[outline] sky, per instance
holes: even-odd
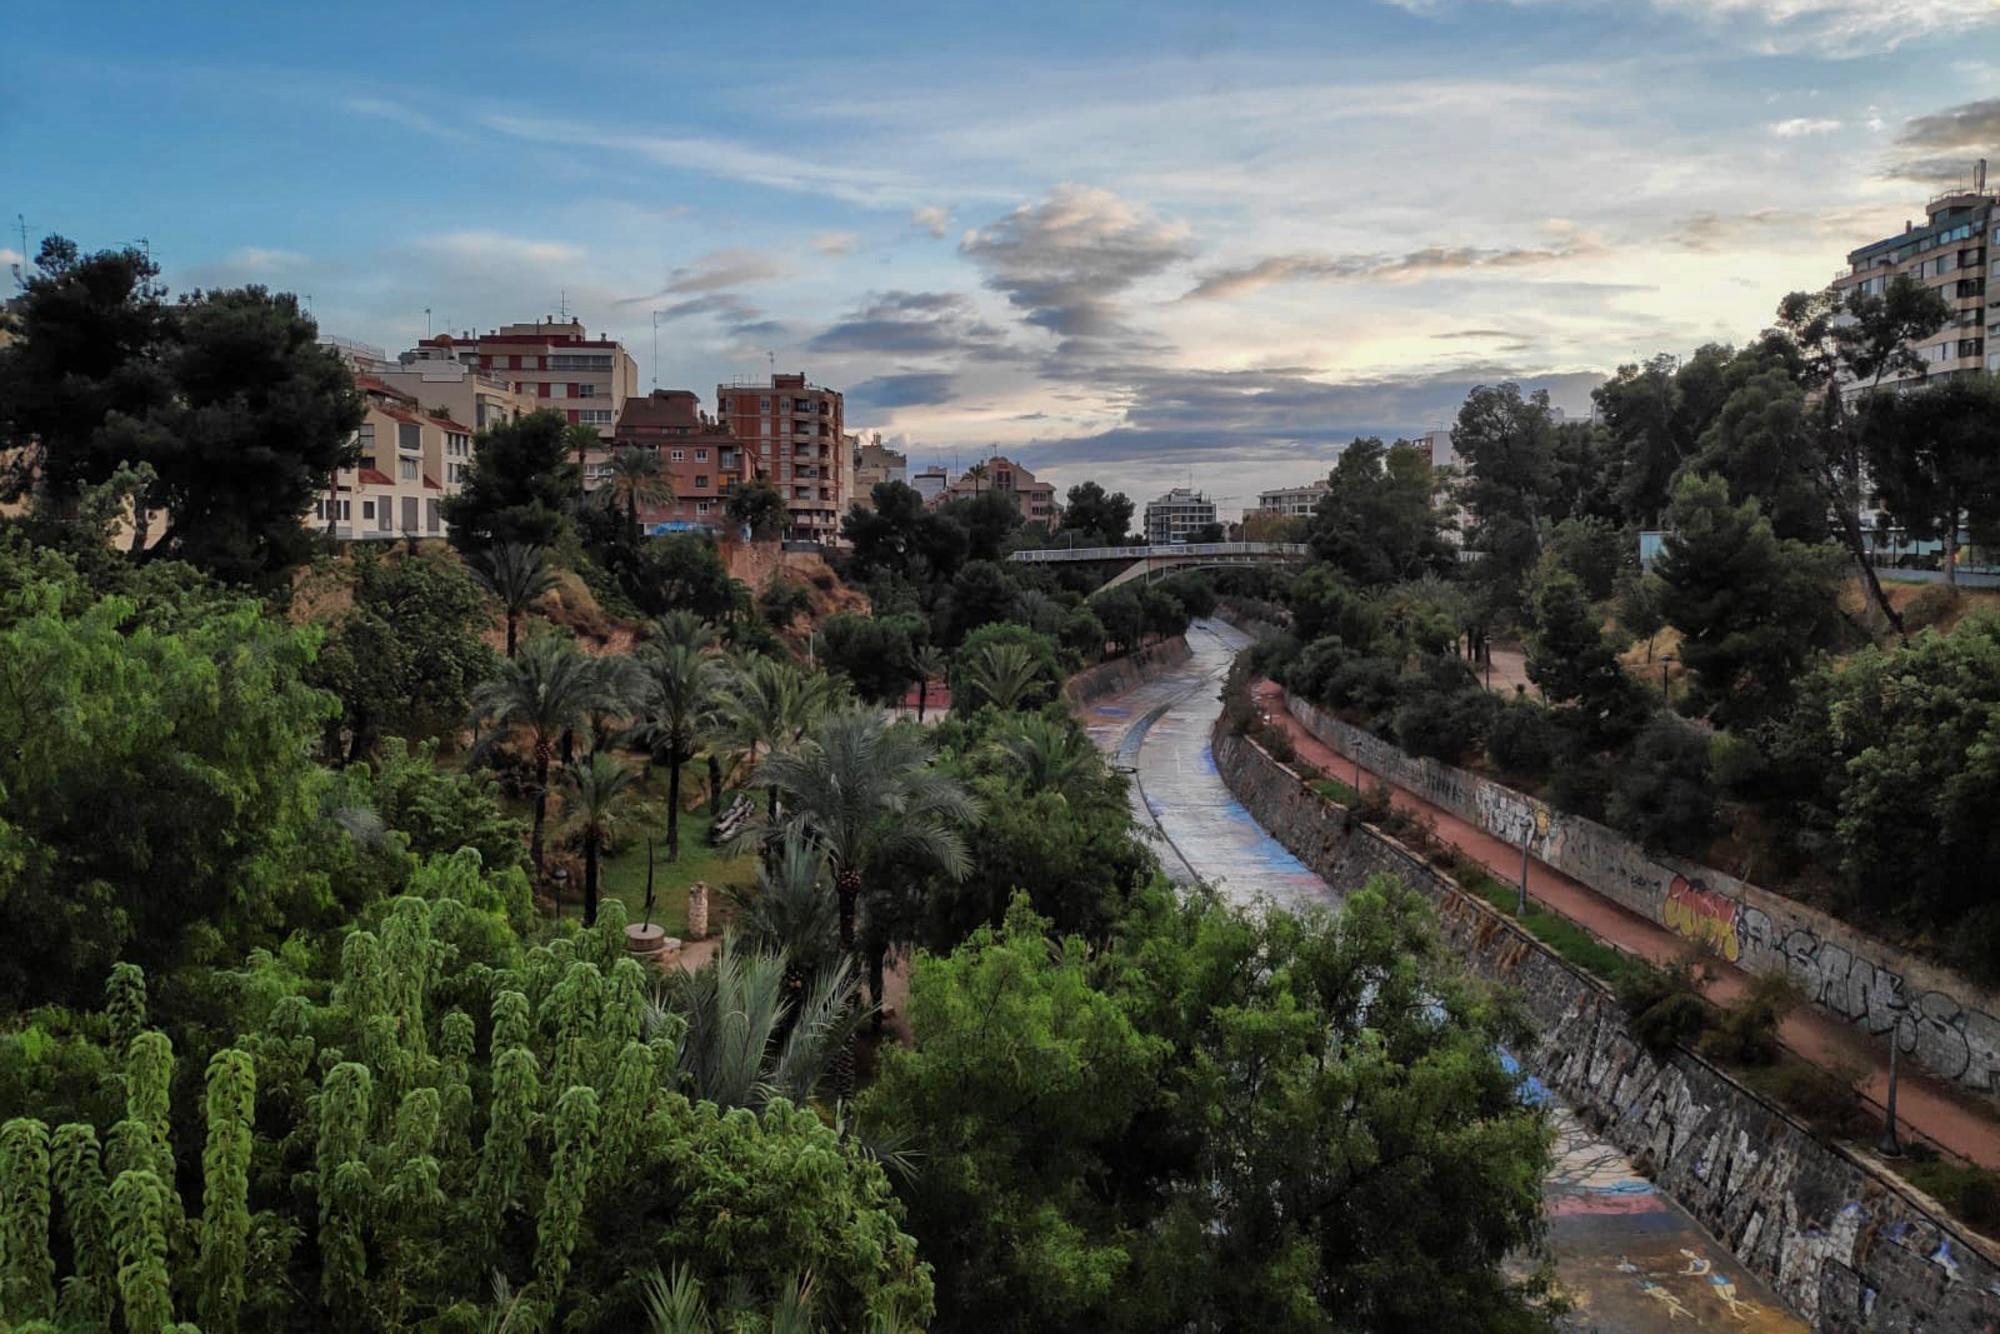
[[[1575,412],[1618,364],[1755,336],[1786,291],[1826,286],[1850,249],[1898,230],[1985,152],[2000,165],[2000,0],[1340,0],[1215,3],[629,4],[94,4],[12,0],[0,21],[0,258],[15,263],[52,232],[92,249],[145,240],[173,291],[252,283],[305,294],[322,329],[398,352],[424,336],[570,312],[632,350],[643,386],[713,388],[775,367],[845,391],[849,426],[909,450],[912,468],[1005,453],[1063,488],[1092,477],[1142,499],[1190,483],[1234,511],[1262,489],[1322,476],[1347,440],[1446,426],[1471,386],[1513,379]]]

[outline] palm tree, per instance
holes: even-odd
[[[727,935],[713,958],[698,971],[677,973],[649,1006],[648,1029],[656,1034],[684,1026],[678,1049],[678,1068],[689,1096],[725,1107],[758,1109],[777,1096],[802,1105],[809,1099],[862,1016],[854,1003],[856,985],[845,960],[821,972],[808,992],[795,999],[784,985],[788,964],[783,955],[742,949]]]
[[[501,603],[506,616],[506,652],[509,659],[515,655],[519,623],[527,608],[556,584],[556,574],[540,546],[503,542],[474,557],[470,563],[472,572],[479,583]]]
[[[1026,646],[1012,643],[990,643],[983,646],[965,665],[961,679],[964,690],[973,705],[990,704],[1005,712],[1018,711],[1042,674],[1040,665]]]
[[[594,751],[583,764],[565,769],[564,780],[571,806],[570,823],[582,841],[585,863],[584,898],[584,926],[594,925],[599,901],[599,852],[611,835],[619,813],[637,777],[633,770],[602,751]]]
[[[669,780],[666,839],[668,861],[678,861],[679,792],[682,767],[698,752],[704,734],[715,729],[722,692],[722,678],[716,661],[683,643],[650,642],[638,662],[645,679],[637,733],[668,768]]]
[[[757,772],[757,779],[781,794],[789,831],[816,842],[826,855],[834,877],[841,951],[850,959],[856,956],[856,912],[864,889],[864,869],[883,860],[932,865],[954,879],[962,879],[969,869],[964,841],[955,827],[976,817],[977,806],[955,779],[932,765],[923,732],[906,726],[889,727],[875,711],[855,708],[825,717],[800,744],[768,756]],[[852,1092],[852,1049],[842,1055],[841,1093]]]
[[[651,643],[683,646],[696,653],[704,652],[715,645],[717,637],[715,629],[687,610],[677,609],[655,619]]]
[[[830,681],[824,674],[804,672],[794,663],[759,655],[746,660],[731,677],[721,702],[722,733],[730,744],[753,760],[796,742],[824,711],[829,697]],[[770,816],[776,819],[778,794],[775,788],[769,792]]]
[[[627,445],[616,450],[610,458],[608,475],[602,489],[606,504],[626,513],[629,540],[636,546],[639,540],[639,510],[642,505],[667,504],[675,499],[671,481],[656,450]]]
[[[494,729],[481,747],[514,728],[527,730],[536,779],[530,854],[539,880],[544,867],[543,842],[550,767],[563,735],[585,722],[601,701],[600,671],[566,637],[548,636],[530,641],[517,656],[502,663],[497,674],[476,686],[473,695],[475,724],[486,723]]]
[[[729,890],[736,905],[735,927],[754,948],[784,955],[788,961],[787,986],[795,998],[803,993],[807,980],[839,962],[837,906],[829,885],[825,855],[820,849],[797,837],[782,839],[772,856],[760,862],[754,891]]]
[[[1102,774],[1102,760],[1095,746],[1066,720],[1052,720],[1040,714],[1027,714],[1016,720],[1015,731],[999,741],[1001,755],[1029,792],[1054,791],[1068,797],[1077,795],[1084,785],[1095,781]]]
[[[642,1296],[648,1317],[647,1334],[717,1334],[726,1327],[722,1320],[712,1314],[701,1284],[685,1266],[676,1265],[671,1278],[656,1266],[644,1276]],[[772,1334],[815,1334],[813,1279],[808,1273],[786,1283],[772,1306],[767,1320],[760,1317],[756,1327]],[[882,1329],[894,1331],[894,1325],[881,1325]],[[733,1322],[727,1328],[739,1328]]]
[[[927,707],[928,687],[931,681],[945,674],[948,669],[948,662],[940,650],[930,645],[924,645],[912,651],[909,667],[917,681],[919,695],[918,706],[918,722],[924,721]]]

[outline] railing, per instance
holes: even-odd
[[[1009,560],[1024,563],[1039,563],[1073,561],[1137,560],[1172,557],[1253,557],[1304,558],[1308,552],[1307,544],[1298,543],[1241,542],[1081,548],[1056,547],[1017,551],[1010,555]]]

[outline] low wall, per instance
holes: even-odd
[[[1183,635],[1156,643],[1121,657],[1100,663],[1071,675],[1064,685],[1064,696],[1074,705],[1080,705],[1133,688],[1162,670],[1187,661],[1192,655]]]
[[[1881,1038],[1896,1032],[1903,1053],[1947,1080],[1987,1095],[2000,1094],[2000,997],[1953,973],[1866,935],[1829,915],[1709,867],[1648,853],[1636,842],[1594,821],[1548,808],[1548,833],[1534,844],[1538,858],[1625,907],[1717,952],[1750,972],[1789,974],[1817,1007]],[[1321,740],[1452,814],[1514,845],[1533,829],[1537,802],[1514,789],[1437,761],[1412,757],[1373,734],[1331,716],[1303,700],[1287,696],[1288,707],[1298,721]]]
[[[1541,1036],[1523,1064],[1603,1137],[1634,1158],[1665,1191],[1819,1330],[1985,1334],[2000,1327],[2000,1267],[1962,1233],[1903,1191],[1688,1049],[1657,1057],[1635,1042],[1609,989],[1571,966],[1393,838],[1355,820],[1305,787],[1302,777],[1219,723],[1213,751],[1223,780],[1263,826],[1338,892],[1360,887],[1373,873],[1391,873],[1432,899],[1442,935],[1473,972],[1518,991]]]

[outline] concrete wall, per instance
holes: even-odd
[[[1213,753],[1224,780],[1260,823],[1339,892],[1358,888],[1374,873],[1392,873],[1433,900],[1442,934],[1475,973],[1516,989],[1540,1031],[1540,1043],[1523,1064],[1605,1138],[1631,1156],[1680,1204],[1819,1330],[1987,1334],[2000,1328],[2000,1265],[1962,1232],[1845,1151],[1823,1142],[1784,1112],[1687,1049],[1658,1058],[1636,1044],[1609,989],[1575,969],[1387,835],[1361,824],[1305,787],[1302,778],[1247,740],[1219,726]]]
[[[1648,853],[1632,840],[1596,822],[1548,808],[1548,833],[1534,845],[1540,859],[1642,916],[1715,950],[1752,973],[1789,972],[1817,1007],[1885,1039],[1894,1031],[1904,1053],[1935,1073],[1986,1095],[2000,1094],[2000,997],[1945,969],[1911,956],[1821,912],[1712,868]],[[1289,710],[1312,734],[1449,812],[1515,845],[1533,828],[1537,802],[1511,788],[1437,761],[1413,758],[1373,734],[1328,715],[1302,699],[1288,698]]]
[[[1072,675],[1064,685],[1064,694],[1072,705],[1080,705],[1133,688],[1163,670],[1189,660],[1191,653],[1183,635],[1159,642],[1122,657],[1103,662]]]

